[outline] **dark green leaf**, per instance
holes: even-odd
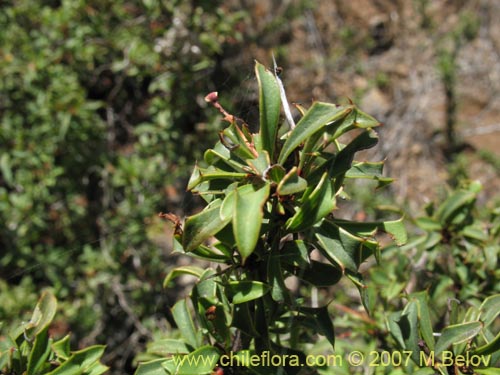
[[[287,267],[292,272],[300,279],[307,282],[312,285],[316,287],[328,287],[337,284],[340,280],[343,274],[339,268],[332,265],[312,260],[308,266],[299,269],[295,268]]]
[[[220,216],[220,208],[221,202],[220,200],[216,200],[199,213],[188,218],[185,223],[182,239],[182,244],[185,251],[190,252],[201,244],[210,237],[214,235],[227,225],[231,219],[229,218],[222,219]]]
[[[378,140],[377,134],[373,130],[368,130],[363,132],[359,135],[340,151],[337,155],[331,168],[330,175],[334,177],[344,174],[351,168],[352,163],[355,153],[362,150],[370,148],[377,144]]]
[[[397,220],[381,222],[358,222],[339,220],[332,220],[331,222],[341,227],[355,236],[365,238],[374,236],[378,229],[392,236],[399,247],[407,242],[407,233],[403,221],[403,217]]]
[[[358,266],[377,248],[377,243],[369,241],[353,235],[332,222],[324,221],[315,234],[323,254],[329,259],[339,265],[343,270],[346,269],[356,273]]]
[[[354,124],[356,127],[363,128],[371,128],[376,127],[382,125],[376,119],[357,108],[356,109],[356,119]]]
[[[286,241],[280,255],[283,262],[295,267],[306,267],[310,265],[310,261],[308,253],[308,249],[306,245],[303,240]]]
[[[432,325],[428,303],[428,295],[426,291],[422,291],[411,295],[412,298],[416,299],[418,310],[418,314],[420,330],[422,336],[428,348],[432,351],[434,350],[435,344]]]
[[[163,287],[166,288],[171,280],[185,274],[191,275],[200,278],[204,270],[203,268],[195,266],[181,266],[183,267],[178,267],[169,272],[169,273],[165,278],[163,283]]]
[[[328,311],[327,306],[317,308],[313,308],[301,307],[299,311],[315,321],[317,328],[318,333],[326,337],[330,344],[334,347],[335,343],[335,336],[333,322],[330,316]]]
[[[298,171],[297,167],[293,167],[283,178],[279,184],[278,183],[277,191],[279,195],[289,195],[304,191],[307,187],[307,181],[299,176],[298,175]]]
[[[435,351],[435,355],[437,356],[454,344],[458,344],[469,340],[476,336],[481,330],[484,325],[480,322],[468,322],[466,323],[448,326],[443,330],[439,338],[436,343]]]
[[[264,184],[263,186],[255,187],[252,185],[246,185],[240,188],[235,191],[235,203],[233,217],[233,229],[238,249],[243,261],[254,251],[258,241],[264,213],[264,206],[269,196],[270,188],[269,184]]]
[[[147,352],[159,356],[166,357],[172,354],[186,354],[190,352],[190,348],[186,344],[185,342],[181,340],[171,339],[162,339],[153,341],[147,344]]]
[[[284,282],[283,273],[281,266],[280,257],[277,255],[270,255],[268,262],[268,271],[269,283],[271,287],[271,295],[274,301],[283,303],[288,296],[289,292]]]
[[[484,324],[485,327],[487,327],[495,321],[500,314],[500,294],[496,294],[489,297],[485,299],[482,303],[480,307],[480,319]]]
[[[249,159],[246,161],[248,165],[252,168],[254,174],[261,176],[263,176],[266,170],[269,168],[270,164],[270,160],[268,152],[264,150],[260,153],[259,154],[257,158],[253,159]]]
[[[260,130],[262,137],[262,145],[264,149],[268,151],[272,160],[274,160],[275,145],[279,119],[281,102],[279,88],[278,84],[274,75],[270,72],[261,64],[256,61],[255,69],[259,87],[259,102],[260,124]]]
[[[326,172],[325,172],[318,184],[309,195],[307,190],[303,196],[301,204],[295,214],[286,222],[286,229],[292,232],[303,230],[312,226],[318,222],[331,212],[335,207],[335,200],[331,182]]]
[[[100,363],[99,361],[103,354],[105,347],[96,345],[72,353],[68,360],[54,370],[46,375],[65,375],[88,374],[97,375],[105,372],[109,369]]]
[[[438,221],[442,223],[450,223],[454,218],[461,210],[465,208],[475,200],[476,194],[472,192],[466,191],[458,191],[449,197],[438,209],[435,216]]]
[[[343,117],[353,110],[351,106],[345,107],[338,107],[333,104],[319,102],[315,102],[297,124],[285,142],[279,156],[278,160],[279,164],[284,164],[289,155],[301,144],[314,134],[322,129],[330,123]]]
[[[229,290],[232,296],[232,300],[234,304],[239,304],[247,302],[256,299],[260,298],[267,293],[270,289],[269,285],[263,283],[258,281],[231,281],[228,286],[229,286]]]
[[[29,355],[27,367],[27,375],[34,375],[38,373],[43,367],[50,353],[50,350],[48,334],[48,327],[47,327],[36,335],[32,350]]]
[[[385,162],[358,162],[352,164],[351,168],[347,171],[345,177],[350,178],[370,179],[378,181],[377,189],[383,187],[393,182],[395,179],[384,177],[382,175],[382,169]]]
[[[166,361],[164,358],[159,359],[153,360],[148,362],[140,363],[134,375],[171,375],[165,369],[162,364]]]
[[[185,356],[177,356],[177,365],[172,373],[178,375],[199,375],[210,374],[217,363],[219,359],[220,355],[218,350],[212,346],[207,345],[201,347]]]
[[[421,217],[416,220],[416,224],[421,228],[424,230],[429,231],[439,231],[442,229],[442,225],[437,221],[429,217]]]
[[[473,350],[473,354],[476,355],[489,355],[494,353],[500,351],[500,331],[495,338],[490,342],[484,345]]]
[[[267,172],[267,176],[263,176],[269,179],[273,182],[277,184],[279,184],[284,177],[286,173],[286,170],[281,166],[276,164],[276,165],[271,166]]]
[[[199,333],[195,327],[194,323],[192,319],[191,314],[187,306],[187,301],[184,299],[180,299],[172,308],[172,314],[178,328],[186,342],[194,348],[198,348],[201,344],[201,339]]]
[[[63,338],[51,344],[52,349],[59,359],[65,360],[69,358],[70,354],[70,335],[68,334]]]
[[[33,312],[31,320],[26,324],[25,328],[26,332],[26,336],[30,338],[35,338],[37,334],[47,329],[52,321],[55,315],[57,307],[57,301],[53,294],[49,292],[44,292],[40,298]]]

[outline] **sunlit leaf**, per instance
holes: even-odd
[[[278,183],[277,191],[279,195],[289,195],[304,191],[307,187],[307,181],[298,175],[298,171],[297,167],[293,167],[283,178],[279,184]]]
[[[261,64],[256,61],[255,69],[259,87],[259,102],[260,124],[260,130],[262,137],[262,147],[269,152],[271,159],[273,159],[275,150],[276,137],[278,129],[278,124],[280,113],[280,108],[281,104],[279,87],[274,75]]]
[[[171,271],[169,273],[165,278],[163,284],[163,288],[167,287],[170,281],[182,275],[189,275],[194,276],[198,278],[200,278],[204,270],[203,268],[196,266],[181,266],[183,267],[179,267],[175,268]]]
[[[105,373],[108,369],[106,366],[102,365],[99,361],[103,354],[105,347],[100,345],[96,345],[72,353],[68,360],[54,370],[46,375],[52,375],[87,374],[97,375]]]
[[[435,350],[435,354],[436,356],[453,345],[461,343],[471,339],[477,335],[481,330],[484,325],[480,322],[469,322],[461,324],[447,326],[441,333],[441,335],[436,343]]]
[[[306,195],[302,198],[302,202],[294,216],[289,219],[286,224],[286,229],[292,232],[303,230],[317,223],[332,211],[335,207],[335,202],[333,189],[327,173],[324,173],[320,181],[313,191],[310,194]]]
[[[229,290],[232,296],[232,302],[235,304],[239,304],[243,303],[260,298],[264,295],[270,291],[270,286],[262,282],[256,281],[230,281],[228,287],[229,285]]]
[[[278,163],[283,164],[291,153],[302,143],[307,139],[330,123],[347,115],[352,109],[352,107],[339,107],[333,104],[318,102],[314,102],[313,104],[297,124],[285,142],[279,156]]]
[[[252,185],[246,185],[240,188],[235,191],[235,203],[233,217],[233,229],[238,249],[243,261],[254,251],[259,238],[264,213],[263,209],[264,205],[268,198],[270,190],[269,184],[264,184],[263,186],[255,187]]]
[[[165,358],[160,358],[162,359],[157,359],[150,361],[142,363],[140,363],[134,375],[170,375],[165,369],[163,365],[164,361],[165,363]]]
[[[466,191],[457,191],[452,195],[448,198],[445,201],[438,209],[435,216],[438,221],[442,223],[448,223],[452,221],[455,215],[459,213],[461,209],[472,203],[476,199],[476,194],[472,192]]]
[[[184,226],[184,230],[182,238],[182,244],[185,251],[190,252],[210,237],[217,233],[229,223],[230,218],[221,219],[220,214],[220,209],[221,201],[219,200],[213,202],[198,214],[191,216],[187,219]]]
[[[180,299],[172,308],[172,314],[176,324],[186,342],[194,348],[200,347],[201,343],[200,332],[196,329],[189,310],[187,306],[187,301],[184,299]]]

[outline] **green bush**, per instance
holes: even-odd
[[[374,353],[386,352],[390,360],[393,352],[403,355],[403,366],[390,361],[382,365],[382,357],[375,361],[385,374],[448,374],[452,369],[456,373],[494,374],[500,363],[500,285],[499,260],[500,250],[500,218],[498,209],[480,209],[475,202],[481,186],[476,181],[453,191],[438,205],[428,204],[425,215],[413,220],[415,235],[402,247],[388,247],[382,250],[380,265],[370,269],[367,284],[370,316],[348,314],[334,321],[339,332],[350,332],[349,340],[340,343],[340,353],[347,353],[352,350],[362,350],[366,358],[374,359]],[[351,311],[345,306],[337,306],[338,310]],[[367,371],[367,361],[360,370]],[[473,357],[472,361],[466,362],[461,359]]]
[[[249,364],[244,362],[245,356],[266,353],[270,356],[292,356],[280,368],[291,375],[304,366],[306,344],[314,343],[316,334],[324,335],[333,347],[335,339],[334,330],[327,303],[320,306],[312,302],[310,293],[300,294],[286,286],[286,278],[295,277],[310,287],[327,287],[337,284],[344,275],[357,286],[365,303],[367,297],[359,267],[371,255],[379,256],[380,247],[374,235],[380,230],[391,234],[400,245],[406,241],[406,232],[400,220],[379,222],[357,222],[344,220],[334,215],[337,199],[347,196],[343,189],[345,179],[372,179],[382,186],[392,181],[381,176],[383,163],[353,162],[356,152],[375,146],[379,138],[372,129],[380,123],[351,104],[344,107],[315,101],[309,109],[297,107],[302,116],[295,127],[279,78],[256,62],[256,74],[259,85],[260,128],[258,133],[251,133],[247,124],[223,109],[214,91],[205,98],[223,114],[228,127],[220,132],[220,141],[204,154],[204,167],[196,165],[187,188],[205,198],[207,205],[201,212],[187,218],[184,224],[173,214],[165,215],[175,223],[175,250],[218,264],[218,268],[190,266],[175,268],[166,278],[164,284],[168,286],[175,277],[184,274],[194,275],[198,280],[189,297],[178,301],[171,310],[180,335],[179,339],[170,337],[155,343],[150,349],[150,357],[161,357],[140,365],[136,374],[209,374],[220,359],[219,369],[230,369],[239,373],[277,373],[265,363]],[[238,365],[224,363],[223,355],[239,356],[243,362]],[[281,106],[286,115],[289,129],[280,120]],[[319,261],[311,255],[317,250],[323,258]],[[213,235],[217,241],[211,245],[205,244]],[[355,136],[343,144],[346,134]]]

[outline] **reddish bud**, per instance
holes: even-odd
[[[216,103],[218,100],[218,92],[214,91],[205,96],[205,101],[211,103]]]

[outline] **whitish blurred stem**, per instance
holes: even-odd
[[[273,52],[272,56],[273,62],[273,66],[274,74],[279,86],[281,101],[283,105],[284,110],[287,121],[288,122],[291,129],[295,129],[295,123],[292,116],[289,104],[287,100],[286,95],[283,84],[278,74],[278,68]]]

